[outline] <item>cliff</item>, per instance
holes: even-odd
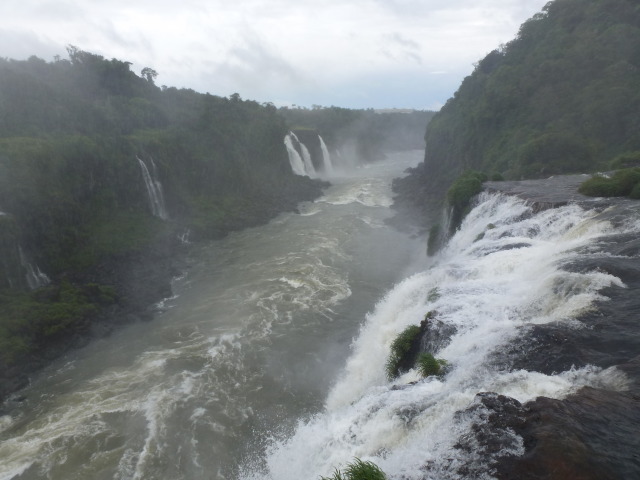
[[[640,7],[632,0],[554,0],[521,26],[516,38],[493,51],[477,63],[473,73],[466,77],[454,95],[433,118],[426,131],[425,161],[407,177],[394,183],[398,205],[419,208],[432,199],[442,199],[449,186],[466,170],[481,171],[489,177],[498,175],[508,180],[548,177],[555,174],[584,173],[608,169],[621,158],[633,157],[639,150],[640,94],[636,86],[640,83]]]
[[[24,384],[28,374],[75,345],[82,345],[95,335],[106,335],[116,324],[150,318],[150,305],[171,294],[170,281],[181,269],[180,254],[190,242],[218,238],[230,232],[267,221],[282,211],[293,210],[299,202],[318,197],[324,184],[292,173],[283,139],[289,128],[273,106],[243,100],[237,95],[226,98],[154,85],[152,76],[140,77],[130,71],[128,62],[104,58],[69,46],[69,59],[49,63],[32,56],[28,61],[0,60],[0,189],[0,323],[0,398]]]

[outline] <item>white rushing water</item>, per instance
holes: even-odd
[[[318,175],[317,174],[315,168],[312,162],[310,152],[304,144],[298,140],[302,152],[302,156],[305,167],[305,171],[309,177],[314,178]]]
[[[21,247],[18,247],[18,250],[21,263],[25,273],[25,277],[29,288],[33,290],[49,284],[51,281],[49,277],[36,265],[35,266],[30,262],[27,259]]]
[[[322,152],[323,162],[324,171],[325,175],[330,176],[334,173],[334,170],[330,153],[322,137],[319,134],[318,136],[321,147]]]
[[[474,459],[453,446],[469,432],[471,423],[481,421],[477,416],[456,414],[472,405],[477,392],[494,392],[512,397],[522,402],[541,396],[560,398],[585,385],[603,385],[615,389],[624,387],[624,377],[613,369],[603,372],[592,366],[551,375],[525,371],[510,371],[492,361],[492,353],[501,352],[528,325],[561,321],[577,329],[586,328],[575,319],[602,298],[599,290],[610,285],[623,286],[618,278],[602,272],[575,273],[563,270],[562,265],[581,256],[597,255],[597,241],[613,229],[608,223],[595,221],[591,214],[573,205],[533,214],[524,203],[514,198],[484,194],[479,204],[468,216],[459,230],[429,268],[405,279],[388,292],[367,317],[352,347],[352,353],[329,394],[322,412],[299,421],[293,433],[273,440],[269,447],[266,461],[259,465],[247,465],[243,478],[279,480],[310,479],[331,475],[334,470],[357,458],[375,461],[392,479],[427,479],[465,478],[456,471],[460,465],[487,460]],[[391,382],[385,378],[385,365],[391,342],[406,326],[419,324],[427,312],[433,312],[436,319],[455,330],[450,342],[434,354],[448,362],[450,370],[443,378],[421,379],[414,370]],[[511,444],[498,454],[522,454],[522,440],[513,435]],[[489,467],[475,466],[487,478],[491,478]]]
[[[136,156],[140,166],[148,196],[150,207],[153,215],[165,220],[169,219],[166,211],[162,186],[158,178],[157,169],[152,158],[150,161],[152,166],[153,174],[152,174],[143,160]]]
[[[302,158],[295,148],[293,144],[292,133],[289,134],[284,137],[284,143],[286,147],[291,167],[294,174],[303,176],[308,175],[305,168],[305,164],[302,159]]]

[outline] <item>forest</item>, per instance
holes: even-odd
[[[273,105],[242,100],[237,94],[224,98],[189,90],[155,86],[156,71],[146,67],[140,76],[131,71],[129,62],[106,58],[69,46],[68,58],[47,62],[34,56],[25,61],[0,59],[0,271],[0,376],[10,376],[12,366],[33,362],[39,364],[95,330],[96,317],[104,323],[103,330],[109,330],[109,323],[140,316],[146,307],[167,294],[169,278],[176,273],[171,257],[182,245],[194,240],[218,238],[231,231],[261,223],[286,210],[293,210],[299,201],[312,199],[321,193],[322,182],[292,174],[283,140],[289,127]],[[163,211],[153,210],[149,188],[156,191]]]
[[[476,64],[474,69],[427,127],[425,160],[408,178],[396,182],[397,203],[417,207],[425,204],[425,198],[443,198],[447,189],[459,175],[468,170],[481,172],[486,176],[508,179],[541,178],[563,173],[588,173],[611,169],[623,160],[640,157],[640,5],[632,0],[556,0],[547,4],[542,11],[525,22],[514,39],[494,50]]]

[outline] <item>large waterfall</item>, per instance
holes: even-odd
[[[142,158],[136,157],[140,165],[145,185],[147,190],[150,207],[153,215],[158,217],[164,220],[168,219],[168,215],[166,211],[162,186],[158,178],[157,169],[153,160],[150,158],[153,174],[150,172]]]

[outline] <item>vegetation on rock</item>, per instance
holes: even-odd
[[[446,361],[442,359],[436,359],[432,354],[427,352],[423,352],[418,356],[417,363],[416,361],[418,370],[423,377],[434,376],[440,375],[442,373],[442,369],[447,365]]]
[[[407,327],[395,338],[390,347],[390,354],[387,360],[385,367],[388,379],[392,379],[398,376],[400,372],[400,365],[403,358],[411,349],[414,343],[421,331],[420,327],[416,325],[411,325]]]
[[[388,478],[384,473],[375,463],[368,461],[363,461],[357,458],[352,463],[348,463],[341,473],[337,468],[331,477],[321,477],[321,480],[385,480]]]
[[[582,183],[579,188],[579,192],[585,195],[601,197],[611,197],[628,196],[635,199],[640,198],[640,168],[631,168],[616,171],[611,177],[600,175],[596,175]]]

